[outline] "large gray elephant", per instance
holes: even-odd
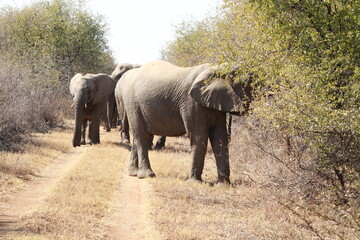
[[[209,138],[215,156],[219,182],[230,182],[230,176],[228,142],[228,137],[226,125],[226,112],[239,112],[244,107],[242,101],[249,95],[245,93],[244,82],[231,80],[236,72],[235,70],[225,76],[219,73],[219,67],[212,67],[210,63],[188,68],[181,68],[164,61],[155,61],[147,64],[138,69],[131,70],[124,74],[117,84],[115,91],[117,103],[125,109],[122,118],[128,119],[131,131],[134,137],[129,168],[129,175],[142,178],[155,176],[149,161],[147,144],[151,135],[172,136],[179,136],[185,134],[190,138],[192,157],[191,177],[201,181],[207,145]]]
[[[96,144],[100,143],[99,128],[101,115],[106,115],[106,106],[108,102],[110,94],[114,92],[116,82],[109,76],[105,74],[89,74],[83,75],[78,73],[70,80],[70,91],[74,101],[75,113],[75,125],[73,139],[73,147],[81,146],[81,140],[82,132],[86,132],[82,128],[86,128],[88,121],[89,123],[88,129],[89,128],[87,137],[90,144]]]
[[[111,76],[117,83],[124,73],[132,69],[141,67],[141,65],[135,64],[121,63],[123,64],[118,64],[112,73]],[[117,115],[118,117],[117,108],[115,102],[115,98],[114,94],[112,94],[109,99],[109,107],[107,111],[108,113],[108,118],[110,122],[110,124],[113,122],[117,122]],[[129,143],[130,141],[129,126],[127,119],[125,118],[121,123],[121,131],[120,129],[121,142],[125,143]],[[155,150],[159,150],[163,148],[165,145],[166,137],[164,136],[160,136],[154,147]],[[152,136],[149,142],[149,146],[150,150],[152,148],[153,136]]]

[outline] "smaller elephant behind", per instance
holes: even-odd
[[[114,93],[111,93],[109,97],[109,103],[107,109],[107,117],[110,123],[110,127],[116,128],[118,120],[118,114],[115,99]],[[121,63],[116,66],[114,70],[111,74],[111,76],[114,80],[117,83],[124,73],[132,69],[141,67],[141,66],[137,64]]]
[[[109,96],[114,91],[116,83],[111,77],[105,74],[89,74],[83,75],[79,73],[70,80],[70,91],[74,101],[75,113],[75,123],[73,139],[73,147],[79,146],[85,142],[84,135],[87,124],[89,122],[87,134],[88,142],[91,144],[96,144],[100,143],[100,138],[99,131],[101,115],[105,114],[106,105],[108,104]],[[82,136],[83,136],[83,140],[81,141]]]

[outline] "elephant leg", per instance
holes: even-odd
[[[80,144],[83,145],[87,144],[86,143],[86,139],[87,123],[87,119],[83,119],[82,125],[81,136],[81,140]]]
[[[149,139],[149,144],[148,148],[149,150],[153,150],[152,145],[153,147],[153,143],[154,135],[151,135]]]
[[[158,139],[154,148],[155,150],[159,150],[163,148],[165,146],[166,136],[160,136]]]
[[[137,151],[137,144],[135,140],[133,140],[133,142],[131,150],[131,154],[129,164],[128,172],[129,176],[137,176],[139,168],[138,154]]]
[[[108,132],[112,131],[111,130],[111,127],[107,117],[105,114],[105,113],[101,115],[101,119],[104,123],[105,130]]]
[[[202,180],[201,176],[203,171],[204,165],[204,161],[206,153],[208,140],[208,133],[207,131],[203,131],[200,135],[200,133],[193,133],[190,138],[191,140],[192,163],[191,176],[191,178],[193,178],[199,181],[203,181]]]
[[[121,136],[121,142],[124,143],[130,143],[129,126],[129,124],[127,116],[125,116],[122,122]]]
[[[118,115],[116,106],[115,104],[113,111],[113,116],[111,120],[111,123],[110,124],[112,128],[116,128],[117,127],[118,119]]]
[[[100,103],[93,107],[91,114],[91,130],[90,128],[91,136],[91,140],[92,144],[99,144],[100,142],[100,126],[101,116],[104,112],[103,110],[106,103]]]
[[[86,129],[86,144],[92,145],[92,127],[93,129],[92,121],[90,120],[88,120],[88,125]]]
[[[149,143],[150,135],[144,134],[143,133],[141,137],[136,139],[137,146],[137,150],[139,161],[139,169],[137,175],[137,177],[141,179],[144,178],[151,177],[155,177],[155,174],[151,168],[151,167],[148,155],[148,147]]]
[[[100,115],[98,119],[93,119],[90,124],[89,128],[91,143],[94,144],[99,144],[100,142],[100,136],[99,132],[100,124]]]
[[[224,124],[219,125],[210,129],[209,134],[209,136],[211,144],[216,161],[217,168],[218,174],[218,181],[221,182],[230,183],[230,172],[229,159],[228,136],[225,121]]]

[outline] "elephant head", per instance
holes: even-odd
[[[205,107],[234,114],[238,114],[248,111],[250,103],[252,99],[252,88],[251,86],[253,77],[250,75],[238,75],[238,68],[234,68],[224,74],[221,65],[220,66],[210,67],[199,74],[194,81],[190,89],[189,93],[195,101]]]
[[[132,69],[141,67],[141,65],[135,64],[121,63],[123,64],[118,64],[112,73],[111,76],[115,81],[117,83],[124,73]],[[109,101],[107,111],[107,116],[110,123],[110,125],[115,125],[116,128],[117,116],[117,111],[115,102],[115,98],[114,94],[111,94],[109,97]]]
[[[112,78],[105,74],[89,74],[83,75],[78,73],[71,79],[70,84],[70,91],[74,101],[75,113],[75,127],[73,141],[73,147],[80,146],[81,136],[81,128],[84,118],[86,114],[91,114],[91,117],[95,116],[99,116],[99,121],[102,109],[104,105],[107,101],[109,94],[114,91],[115,86],[115,82]]]
[[[122,64],[118,64],[113,72],[112,71],[111,77],[117,82],[125,72],[134,68],[138,68],[141,66],[137,64],[133,64],[123,63]]]

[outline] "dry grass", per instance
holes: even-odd
[[[123,155],[119,154],[119,148],[110,142],[117,142],[118,134],[108,134],[103,136],[101,145],[92,146],[79,157],[73,168],[69,172],[57,185],[45,200],[40,209],[27,216],[23,217],[21,229],[16,235],[16,239],[102,239],[106,237],[106,217],[109,213],[114,195],[120,180],[119,176],[122,168],[128,157],[128,151],[122,151]]]
[[[305,199],[301,200],[301,206],[290,202],[294,197],[303,197],[298,187],[293,186],[297,181],[301,183],[301,179],[293,174],[286,166],[256,147],[250,132],[236,126],[230,148],[231,175],[232,186],[218,186],[213,184],[216,180],[216,169],[213,156],[210,152],[206,155],[204,174],[205,183],[185,181],[189,177],[191,160],[188,151],[188,140],[174,139],[170,143],[170,150],[158,153],[154,152],[150,155],[153,168],[158,177],[151,181],[156,195],[152,198],[154,219],[157,227],[164,235],[166,239],[322,239],[356,239],[360,237],[356,229],[346,228],[329,219],[317,215],[315,211],[324,213],[331,212],[331,205],[313,205]],[[272,151],[278,156],[286,156],[286,146],[280,142]],[[175,142],[180,140],[180,144]]]
[[[30,141],[21,146],[22,151],[16,152],[0,151],[0,202],[4,202],[7,197],[8,197],[9,193],[23,186],[25,182],[35,176],[45,167],[55,160],[60,155],[67,151],[72,147],[70,143],[71,142],[66,140],[69,139],[70,130],[66,129],[53,131],[45,134],[32,134],[32,141]]]
[[[214,185],[217,178],[215,163],[211,151],[207,153],[203,175],[204,183],[188,181],[191,160],[189,149],[189,140],[185,138],[167,138],[166,150],[158,152],[150,151],[150,160],[157,177],[148,181],[153,187],[155,195],[150,196],[150,212],[156,227],[166,239],[313,239],[359,239],[359,231],[344,227],[329,219],[318,216],[315,212],[332,212],[332,206],[324,203],[312,205],[309,199],[301,199],[302,195],[298,187],[292,187],[296,180],[287,167],[265,154],[253,145],[250,132],[238,127],[234,133],[230,148],[231,175],[232,186]],[[102,144],[92,147],[82,155],[69,173],[52,192],[41,208],[23,219],[22,231],[18,232],[15,239],[107,239],[106,228],[111,203],[119,182],[121,169],[126,166],[129,155],[129,151],[121,151],[116,143],[119,139],[118,133],[114,131],[102,137]],[[33,146],[40,155],[26,162],[36,163],[39,169],[50,162],[43,158],[53,158],[69,145],[70,133],[59,133],[49,134],[51,140],[45,141],[48,150],[41,152],[43,139],[47,139],[46,135],[39,136],[39,146]],[[280,143],[273,151],[279,156],[287,153]],[[19,166],[12,169],[20,169],[24,165],[19,162]],[[299,196],[299,202],[291,201]]]
[[[296,231],[296,218],[290,216],[288,211],[278,204],[271,191],[255,184],[246,183],[242,181],[243,177],[234,168],[232,181],[236,183],[242,182],[234,186],[218,185],[212,185],[216,180],[216,169],[212,153],[208,154],[205,162],[204,177],[205,183],[200,183],[193,181],[183,181],[188,178],[190,170],[190,155],[183,149],[185,145],[178,145],[172,146],[175,143],[168,143],[171,147],[171,151],[159,152],[152,152],[150,156],[153,168],[158,177],[150,182],[154,185],[155,196],[152,201],[154,206],[154,215],[157,228],[169,239],[311,239],[312,235],[309,231]]]

